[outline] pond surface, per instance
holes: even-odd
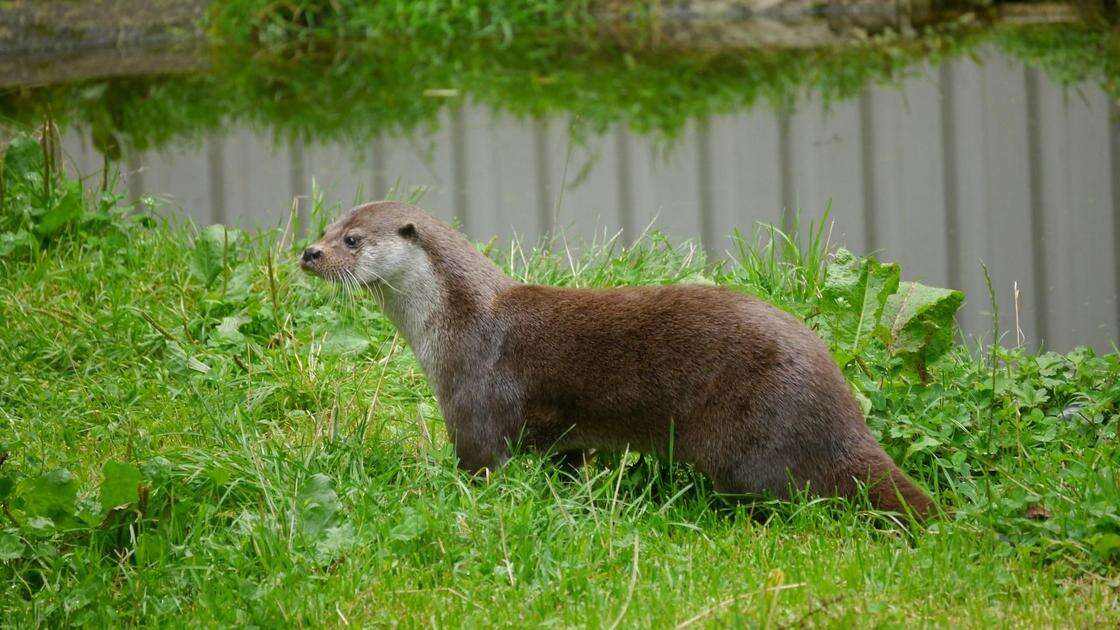
[[[569,114],[517,116],[452,91],[426,95],[447,101],[433,124],[407,134],[381,134],[368,139],[322,141],[313,130],[296,141],[259,122],[235,122],[200,136],[172,137],[155,149],[123,152],[123,184],[132,196],[153,195],[200,224],[219,222],[248,227],[277,225],[286,221],[295,197],[305,213],[314,182],[331,205],[382,198],[393,189],[427,188],[421,203],[440,217],[456,220],[474,240],[506,242],[516,235],[530,244],[548,233],[561,233],[573,245],[620,231],[628,241],[651,225],[678,240],[697,239],[712,257],[724,256],[734,230],[749,232],[760,222],[787,226],[799,209],[802,220],[816,219],[831,207],[832,243],[901,263],[905,278],[964,290],[969,299],[959,321],[967,333],[984,335],[992,326],[981,261],[990,268],[1008,341],[1061,350],[1084,343],[1107,351],[1118,339],[1120,269],[1120,135],[1115,102],[1095,83],[1059,86],[1043,72],[990,50],[974,58],[921,67],[895,86],[866,86],[854,97],[827,104],[811,92],[786,108],[766,104],[688,120],[673,140],[636,133],[620,122],[572,140]],[[72,169],[96,182],[103,163],[85,128],[65,130],[63,148]]]

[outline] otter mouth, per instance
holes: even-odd
[[[301,261],[300,268],[307,274],[332,283],[343,283],[343,275],[335,270],[326,270],[318,268],[316,266],[305,263]]]
[[[335,284],[344,285],[351,288],[368,287],[378,284],[377,280],[372,281],[359,279],[357,268],[349,260],[341,260],[337,257],[324,252],[319,246],[313,246],[306,249],[299,258],[299,266],[303,272]]]
[[[333,280],[330,274],[326,273],[313,262],[310,262],[304,259],[300,259],[299,264],[302,271],[307,274],[316,277],[326,280]]]
[[[326,275],[312,262],[309,262],[304,259],[300,259],[299,264],[302,271],[310,275],[326,279],[328,279]]]
[[[333,265],[325,268],[316,263],[319,261],[300,259],[299,264],[302,271],[307,274],[333,284],[352,286],[367,284],[359,282],[351,270],[341,269]]]

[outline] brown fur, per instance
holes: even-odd
[[[520,284],[504,275],[457,231],[409,204],[385,203],[362,205],[331,227],[316,248],[323,252],[322,265],[304,264],[308,270],[331,279],[330,269],[347,267],[338,240],[357,229],[374,248],[379,239],[404,238],[423,250],[438,288],[423,300],[437,305],[419,325],[402,304],[424,287],[391,287],[393,280],[366,282],[385,301],[386,311],[414,346],[434,387],[461,465],[468,470],[495,469],[508,458],[511,443],[562,453],[627,447],[687,461],[711,477],[720,491],[737,494],[769,493],[782,498],[801,487],[822,495],[853,496],[862,482],[876,508],[928,517],[936,508],[930,498],[904,475],[871,436],[849,386],[824,343],[796,318],[751,296],[725,288],[691,285],[596,289],[572,289]]]

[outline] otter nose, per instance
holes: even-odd
[[[310,263],[315,261],[322,257],[322,251],[315,247],[309,247],[303,252],[302,257],[302,261],[305,263]]]

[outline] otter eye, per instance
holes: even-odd
[[[360,237],[353,235],[346,235],[343,240],[344,243],[348,248],[352,249],[356,248],[360,241]]]

